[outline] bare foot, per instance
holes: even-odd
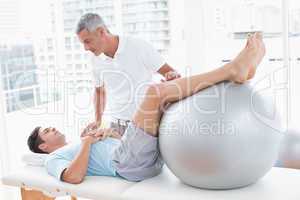
[[[247,80],[252,78],[255,74],[257,66],[259,65],[263,58],[265,54],[265,47],[260,33],[255,33],[254,35],[250,36],[247,42],[247,45],[231,63],[229,63],[231,72],[231,75],[230,80],[237,83],[243,83]]]
[[[266,51],[265,46],[262,40],[262,35],[261,33],[257,33],[253,36],[260,41],[260,46],[259,50],[261,51],[260,54],[260,55],[264,55],[263,56],[259,56],[258,59],[258,64],[261,63],[262,60],[264,56]],[[250,69],[247,79],[248,80],[253,78],[255,74],[256,70],[256,67],[258,66],[254,67],[250,68]]]

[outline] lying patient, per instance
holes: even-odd
[[[254,76],[257,67],[265,54],[265,47],[260,33],[256,33],[249,37],[245,47],[233,61],[213,71],[206,73],[162,83],[150,85],[142,102],[132,118],[131,123],[122,137],[113,129],[106,129],[87,131],[82,135],[80,143],[73,143],[67,144],[64,135],[53,127],[44,128],[40,127],[35,128],[28,139],[28,145],[31,151],[38,153],[50,153],[45,162],[46,168],[49,174],[63,181],[76,184],[82,182],[85,176],[119,176],[130,181],[140,181],[158,175],[161,171],[163,164],[158,148],[158,129],[164,108],[167,104],[175,102],[192,95],[205,88],[214,84],[224,81],[232,81],[238,83],[242,83]]]

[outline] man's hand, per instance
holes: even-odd
[[[101,121],[99,122],[93,122],[89,124],[88,125],[85,129],[84,127],[84,129],[81,133],[80,137],[83,137],[89,134],[87,133],[93,130],[95,130],[101,125]]]
[[[168,72],[164,75],[165,79],[165,81],[170,81],[181,77],[181,76],[178,72],[174,71],[170,71]]]
[[[100,140],[104,140],[109,137],[112,137],[114,133],[113,131],[115,130],[111,129],[97,129],[99,130],[95,130],[87,131],[84,136],[81,137],[82,141],[84,140],[88,140],[86,141],[89,142],[94,143]]]
[[[109,129],[99,129],[95,134],[96,137],[100,137],[100,140],[105,140],[107,138],[112,136],[112,131]]]
[[[101,134],[97,134],[97,132],[95,131],[91,132],[89,132],[89,134],[85,136],[81,137],[81,141],[85,143],[92,144],[93,144],[99,141],[100,139],[101,141],[102,136]]]

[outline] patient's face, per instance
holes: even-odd
[[[65,144],[65,136],[63,134],[53,127],[50,127],[46,128],[40,128],[39,133],[39,135],[44,142],[45,140],[45,144],[49,146],[58,146],[64,144]]]

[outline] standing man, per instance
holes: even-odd
[[[123,134],[134,111],[138,105],[146,86],[152,79],[152,75],[156,72],[164,76],[166,81],[172,80],[180,77],[180,74],[165,62],[160,54],[148,43],[139,39],[128,37],[123,37],[111,34],[100,16],[92,13],[87,13],[80,18],[77,26],[76,33],[83,44],[86,51],[91,51],[94,55],[91,61],[93,68],[93,75],[95,87],[94,101],[95,111],[95,122],[90,123],[85,130],[97,128],[101,124],[104,108],[111,118],[110,126],[117,129],[120,134]]]

